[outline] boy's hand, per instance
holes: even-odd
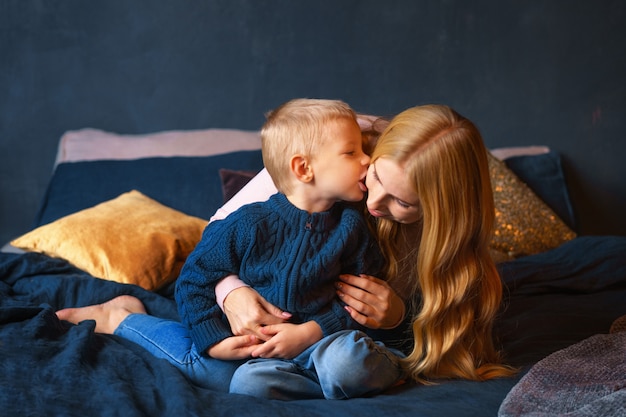
[[[311,321],[301,324],[294,324],[288,323],[269,325],[262,328],[261,332],[272,338],[260,345],[256,346],[252,352],[252,357],[267,358],[274,358],[291,359],[303,352],[307,348],[322,338],[323,334],[319,325],[315,321]]]
[[[245,335],[243,336],[232,336],[222,340],[208,349],[207,351],[210,356],[217,359],[226,360],[234,360],[250,358],[253,352],[262,341],[252,335]]]

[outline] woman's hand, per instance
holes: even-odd
[[[230,292],[226,297],[223,304],[224,310],[234,335],[253,335],[262,340],[267,341],[271,336],[261,332],[262,327],[266,325],[285,323],[291,316],[291,314],[284,312],[267,301],[257,293],[253,288],[247,286],[238,288]]]
[[[403,320],[405,312],[405,306],[403,301],[390,286],[387,282],[372,276],[362,274],[358,276],[345,274],[340,276],[340,281],[336,284],[337,294],[347,305],[346,309],[354,320],[364,326],[373,329],[389,329],[397,327]]]

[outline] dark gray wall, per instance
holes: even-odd
[[[389,115],[412,105],[435,102],[449,104],[478,123],[489,147],[545,144],[562,153],[581,234],[626,234],[626,142],[623,135],[626,122],[626,3],[622,1],[534,0],[513,2],[450,0],[318,0],[305,2],[288,0],[221,0],[199,1],[111,0],[98,2],[74,0],[3,0],[0,4],[0,244],[29,229],[51,172],[58,139],[65,130],[92,127],[123,133],[214,127],[259,129],[265,111],[290,98],[301,96],[343,98],[359,111]]]

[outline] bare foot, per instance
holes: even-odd
[[[77,324],[85,320],[96,320],[95,332],[109,334],[113,334],[114,331],[127,316],[134,313],[147,314],[142,302],[135,297],[127,295],[122,295],[101,304],[94,305],[77,308],[69,308],[60,310],[56,312],[58,318],[72,323]]]

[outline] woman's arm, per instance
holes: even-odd
[[[267,325],[284,323],[291,318],[291,314],[283,311],[268,302],[251,287],[247,286],[243,286],[232,291],[228,294],[223,302],[223,310],[227,318],[233,334],[238,335],[254,335],[259,339],[267,341],[271,337],[261,331],[262,327]],[[226,277],[223,281],[230,277]]]
[[[373,329],[392,329],[401,324],[405,315],[405,303],[390,286],[387,282],[371,276],[342,275],[337,285],[337,295],[346,303],[346,309],[352,318],[361,325]],[[269,303],[250,287],[242,287],[231,292],[224,301],[224,310],[234,334],[252,334],[263,340],[268,340],[269,336],[261,330],[264,325],[277,324],[285,321],[291,316]]]

